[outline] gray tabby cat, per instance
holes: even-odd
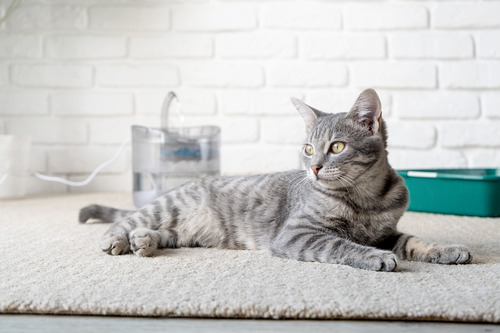
[[[80,211],[80,222],[84,223],[90,218],[114,222],[101,241],[101,249],[108,254],[117,255],[132,252],[140,256],[152,256],[158,248],[196,246],[235,249],[268,250],[275,256],[298,260],[350,265],[359,268],[378,271],[395,271],[399,259],[446,264],[463,264],[471,262],[472,257],[468,249],[460,245],[445,246],[428,243],[413,236],[398,232],[396,226],[407,207],[408,192],[401,177],[391,168],[387,160],[386,144],[387,138],[385,124],[381,116],[381,103],[375,91],[370,89],[362,92],[349,113],[328,114],[317,110],[296,99],[291,100],[305,121],[307,138],[303,147],[303,158],[306,169],[263,175],[198,179],[174,189],[137,211],[125,211],[97,205],[89,205]]]

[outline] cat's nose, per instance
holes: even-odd
[[[312,165],[311,168],[314,174],[317,176],[319,171],[323,166],[321,165]]]

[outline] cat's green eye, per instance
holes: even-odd
[[[314,154],[314,147],[311,145],[307,145],[309,144],[305,145],[304,151],[306,155],[310,156]]]
[[[335,154],[339,153],[343,151],[345,147],[345,144],[342,142],[334,142],[331,146],[331,152],[333,152]]]

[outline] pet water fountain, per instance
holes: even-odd
[[[169,92],[163,103],[161,115],[161,128],[138,126],[132,126],[133,172],[133,196],[135,207],[141,207],[170,190],[186,182],[200,177],[215,176],[220,175],[220,128],[216,126],[185,127],[178,97],[174,92]],[[172,128],[169,123],[169,110],[174,103],[176,112],[181,120],[181,126]]]

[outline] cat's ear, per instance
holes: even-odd
[[[369,128],[372,133],[373,134],[377,133],[382,119],[381,103],[379,98],[375,90],[371,89],[366,89],[360,94],[349,113],[350,116],[352,117],[365,127]]]
[[[322,112],[311,107],[300,100],[294,97],[291,97],[291,101],[302,117],[305,123],[306,127],[306,131],[309,132],[316,123],[319,116],[321,116]]]

